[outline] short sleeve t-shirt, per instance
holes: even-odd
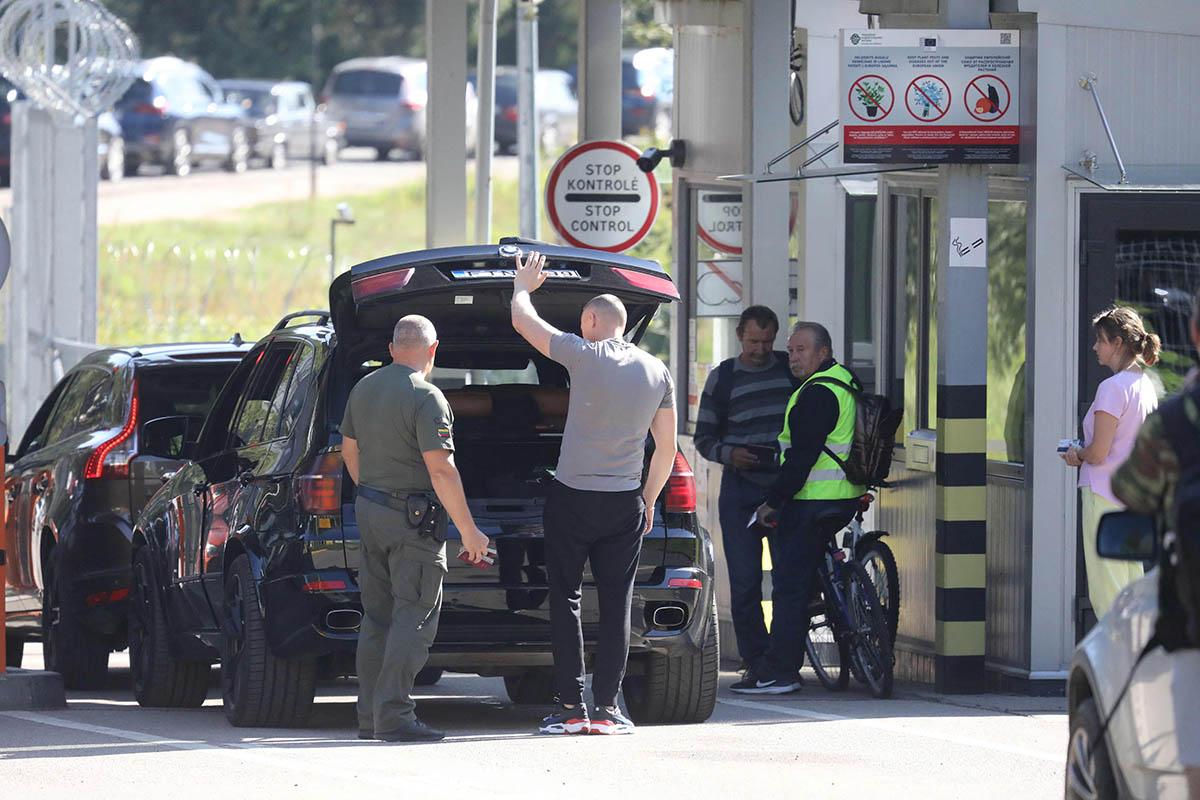
[[[674,408],[674,387],[671,375],[662,361],[626,341],[614,338],[593,343],[571,333],[560,332],[551,339],[549,351],[551,358],[565,367],[570,377],[570,403],[556,475],[558,481],[574,489],[594,491],[626,491],[639,489],[641,484],[645,442],[653,418],[659,408]]]
[[[432,483],[421,453],[438,450],[454,451],[452,434],[453,414],[442,392],[410,367],[394,363],[379,369],[362,379],[351,391],[340,428],[342,435],[356,440],[359,448],[359,484],[380,490],[394,492],[433,490]]]
[[[1152,381],[1144,372],[1137,370],[1124,370],[1102,381],[1097,389],[1096,396],[1083,421],[1084,443],[1089,445],[1094,438],[1096,412],[1104,411],[1117,419],[1117,426],[1112,444],[1105,460],[1099,464],[1084,463],[1080,468],[1079,487],[1088,487],[1096,494],[1114,503],[1121,504],[1110,488],[1111,476],[1131,453],[1141,424],[1157,406],[1157,396]]]

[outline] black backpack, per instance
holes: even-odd
[[[1187,647],[1200,647],[1200,430],[1188,419],[1184,410],[1184,394],[1164,401],[1160,409],[1165,432],[1178,457],[1179,473],[1174,496],[1176,527],[1173,538],[1166,535],[1159,550],[1159,608],[1154,637],[1168,652]],[[1195,402],[1200,403],[1200,386],[1185,391]]]
[[[895,436],[902,420],[903,408],[892,409],[890,400],[886,396],[864,392],[857,378],[852,374],[851,385],[829,376],[813,378],[810,383],[821,383],[840,387],[850,392],[856,400],[856,417],[853,441],[849,455],[843,460],[826,447],[824,451],[840,466],[849,481],[854,484],[877,487],[883,485],[890,471],[895,443]]]

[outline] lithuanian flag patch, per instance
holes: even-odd
[[[439,426],[437,430],[437,434],[440,438],[445,439],[449,439],[451,436],[451,431],[449,427],[445,426]]]

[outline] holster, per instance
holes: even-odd
[[[405,513],[409,526],[416,530],[420,536],[430,538],[439,543],[446,541],[446,517],[443,507],[432,494],[424,493],[413,493],[402,499],[387,492],[360,485],[357,491],[359,496],[368,500]]]

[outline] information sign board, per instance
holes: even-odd
[[[1017,163],[1019,139],[1019,32],[1014,30],[868,30],[842,30],[840,69],[842,153],[844,163],[892,164],[897,163]]]

